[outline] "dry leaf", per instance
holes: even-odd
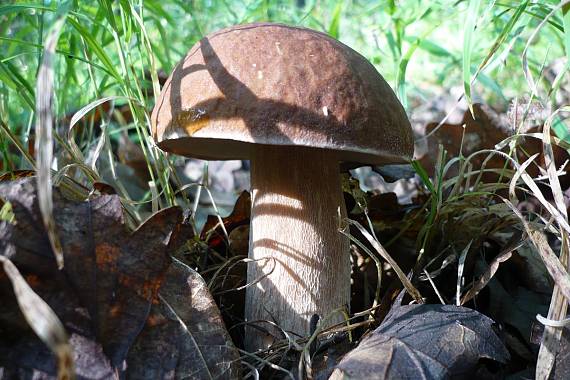
[[[243,191],[236,201],[234,208],[229,216],[221,219],[227,232],[230,233],[235,228],[240,226],[249,224],[251,208],[251,197],[248,191]],[[223,251],[224,242],[223,233],[217,216],[209,215],[201,233],[201,240],[206,241],[211,248]]]
[[[480,359],[487,358],[504,364],[509,358],[509,354],[492,328],[493,320],[471,309],[449,305],[411,305],[395,307],[379,328],[363,339],[359,346],[347,354],[339,364],[330,379],[437,379],[453,377],[475,376]]]
[[[169,368],[169,355],[180,358],[174,364],[176,377],[207,377],[208,373],[217,378],[234,378],[239,376],[239,356],[226,331],[216,306],[200,276],[178,262],[172,266],[169,254],[177,250],[192,235],[181,221],[181,211],[177,208],[166,209],[154,215],[131,234],[124,224],[122,207],[116,195],[97,196],[83,203],[65,199],[58,190],[54,191],[55,220],[61,239],[66,262],[63,272],[58,270],[40,216],[34,180],[26,178],[10,183],[0,183],[0,193],[13,207],[15,223],[0,222],[0,249],[26,268],[28,277],[61,319],[70,333],[73,353],[77,360],[76,375],[88,379],[129,376],[136,378],[135,374],[152,373],[149,378],[170,378],[170,372],[155,372],[157,368]],[[0,301],[5,307],[0,310],[1,328],[15,326],[17,334],[0,329],[0,369],[4,374],[25,373],[30,377],[54,378],[55,368],[53,358],[38,341],[29,336],[18,322],[19,316],[5,296],[4,286],[0,286]],[[152,339],[145,342],[150,352],[138,349],[151,326]]]
[[[233,379],[239,377],[239,354],[232,342],[225,328],[218,309],[209,292],[206,284],[200,275],[179,261],[175,261],[169,268],[159,292],[159,303],[153,305],[149,318],[143,330],[129,352],[127,376],[134,378],[163,379],[169,378],[182,379]]]

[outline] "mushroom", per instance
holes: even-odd
[[[305,337],[310,331],[309,320],[316,314],[334,324],[343,320],[342,315],[333,311],[350,305],[350,259],[348,238],[338,230],[346,213],[341,189],[339,162],[383,165],[406,162],[413,153],[412,131],[404,109],[387,83],[365,58],[350,48],[325,34],[304,28],[268,23],[232,26],[207,36],[198,42],[175,68],[165,84],[151,117],[154,138],[161,149],[181,155],[211,160],[251,159],[251,181],[252,203],[249,257],[246,294],[245,319],[250,322],[263,320],[273,322],[285,331]],[[245,344],[249,350],[265,347],[269,343],[258,329],[247,329]]]

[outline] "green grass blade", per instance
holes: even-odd
[[[435,194],[436,190],[428,174],[421,164],[418,160],[412,160],[411,164],[416,173],[417,173],[424,184],[428,189],[431,192]]]
[[[566,75],[570,64],[570,4],[566,4],[562,6],[563,19],[564,31],[564,44],[566,56],[566,64],[563,70],[565,72],[559,74],[559,76]],[[553,123],[552,128],[557,136],[561,139],[567,142],[570,142],[570,133],[568,128],[562,120],[557,116]]]
[[[485,58],[481,63],[478,68],[478,72],[482,70],[487,64],[494,55],[507,39],[514,26],[516,25],[520,18],[524,13],[528,5],[529,1],[525,0],[519,7],[517,7],[514,13],[500,33],[495,40],[495,41],[489,52]]]
[[[113,62],[103,49],[100,42],[96,40],[90,32],[86,29],[77,21],[70,17],[67,21],[83,38],[87,45],[102,63],[105,68],[117,81],[121,82],[122,78],[117,71]]]
[[[339,32],[340,24],[342,13],[343,1],[339,1],[336,5],[333,12],[332,16],[331,21],[328,28],[328,34],[334,38],[337,39],[339,38]]]
[[[12,5],[8,5],[0,6],[0,16],[2,16],[11,13],[19,13],[25,10],[48,11],[53,12],[57,9],[53,7],[39,5],[23,4],[14,4]]]
[[[406,74],[408,65],[413,55],[417,49],[428,35],[432,33],[440,24],[436,23],[431,27],[419,37],[414,40],[408,48],[404,55],[401,58],[398,67],[396,78],[397,87],[396,88],[396,92],[400,101],[406,110],[408,109],[407,92],[407,85]]]
[[[552,128],[558,138],[566,142],[570,143],[570,130],[563,120],[557,115],[553,120],[552,123]]]
[[[76,55],[70,51],[56,49],[54,52],[65,57],[71,60],[77,60],[85,63],[105,72],[105,73],[112,76],[112,73],[104,67],[92,61]],[[43,49],[43,45],[23,40],[12,38],[0,36],[0,41],[5,41],[9,43],[20,44],[20,45]],[[5,58],[1,60],[0,59],[0,63],[9,61],[10,59]],[[33,87],[27,86],[31,89]],[[8,58],[14,58],[13,56]],[[31,53],[25,53],[30,54]]]
[[[463,71],[463,83],[465,96],[471,113],[474,115],[472,104],[471,87],[471,58],[473,50],[473,40],[477,19],[478,19],[481,2],[480,0],[473,0],[469,2],[469,6],[466,15],[463,44],[463,63],[462,67]]]
[[[24,77],[19,71],[15,65],[10,62],[4,62],[0,61],[0,78],[2,81],[4,83],[15,91],[25,102],[33,110],[35,106],[35,99],[34,90],[32,86]]]
[[[419,48],[423,50],[436,57],[445,58],[453,58],[453,54],[442,46],[434,42],[427,39],[422,39],[418,37],[414,36],[408,36],[403,37],[405,41],[412,44],[419,40],[420,40],[419,44]]]

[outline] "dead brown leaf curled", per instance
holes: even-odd
[[[176,260],[169,268],[159,292],[159,302],[153,305],[147,323],[129,353],[128,362],[130,366],[127,374],[134,378],[146,378],[161,379],[171,375],[178,379],[231,379],[239,377],[239,355],[225,328],[218,309],[212,298],[202,277],[190,268]]]
[[[230,215],[221,219],[226,230],[231,235],[232,230],[238,227],[249,224],[250,213],[251,209],[251,197],[248,191],[243,191],[238,198]],[[207,242],[210,247],[215,249],[217,248],[222,251],[225,244],[221,227],[218,217],[213,215],[209,215],[201,233],[201,239]]]
[[[122,205],[117,195],[99,195],[82,202],[67,200],[59,190],[54,190],[54,219],[61,239],[66,265],[63,271],[58,270],[40,215],[34,178],[24,178],[16,181],[0,183],[0,196],[12,205],[15,223],[0,220],[0,253],[25,270],[25,276],[60,318],[70,336],[71,351],[76,359],[76,373],[80,378],[91,379],[123,377],[137,378],[137,374],[152,374],[151,378],[202,378],[207,372],[218,378],[234,378],[238,376],[239,356],[226,331],[216,306],[200,276],[180,263],[173,264],[170,255],[192,236],[179,208],[165,209],[153,215],[132,233],[124,222]],[[52,357],[18,320],[18,313],[4,308],[0,312],[0,367],[6,376],[25,372],[26,376],[52,379],[55,375],[55,363]],[[0,274],[0,303],[12,309],[14,303],[6,298],[5,283]]]
[[[509,354],[491,327],[494,321],[473,310],[451,305],[408,305],[394,308],[381,325],[369,335],[364,338],[357,348],[347,354],[337,366],[330,379],[435,379],[475,375],[480,358],[485,358],[504,363],[508,360]]]

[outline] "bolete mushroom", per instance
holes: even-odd
[[[309,334],[309,320],[315,314],[324,317],[350,302],[350,259],[348,238],[339,232],[340,221],[346,214],[341,188],[339,162],[381,164],[405,162],[413,153],[412,131],[404,109],[387,83],[365,58],[350,48],[325,34],[308,29],[277,24],[261,23],[235,26],[208,35],[198,42],[175,68],[166,82],[152,114],[153,135],[161,149],[181,155],[211,160],[251,159],[251,179],[252,201],[248,282],[255,283],[246,289],[245,317],[247,321],[270,320],[286,331],[301,335]],[[265,346],[262,334],[251,328],[246,335],[246,347],[251,350]],[[338,316],[329,319],[330,324],[343,319]]]

